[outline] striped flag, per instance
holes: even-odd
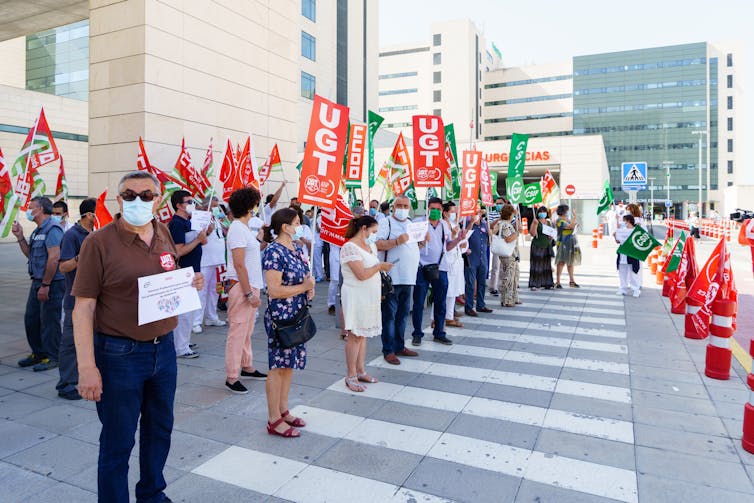
[[[259,170],[259,174],[260,184],[264,184],[269,177],[272,171],[279,170],[282,172],[282,165],[277,144],[276,143],[273,147],[269,157],[267,159],[264,164]]]
[[[19,154],[11,168],[10,175],[16,178],[16,184],[15,189],[19,199],[21,211],[25,211],[31,198],[38,195],[44,195],[46,187],[38,171],[40,167],[59,159],[60,155],[49,127],[42,107],[39,116],[30,130]]]
[[[63,157],[61,155],[60,160],[59,172],[56,184],[54,203],[61,200],[67,203],[69,191],[64,169]]]
[[[8,236],[11,230],[12,225],[15,220],[18,210],[18,206],[19,198],[13,188],[9,170],[1,149],[0,150],[0,236],[4,238]]]

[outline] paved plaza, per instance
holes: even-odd
[[[683,339],[682,317],[669,315],[669,305],[647,273],[644,278],[645,289],[640,299],[616,296],[615,246],[604,239],[596,251],[583,239],[584,260],[576,275],[582,288],[531,292],[526,287],[528,261],[522,261],[522,305],[512,309],[501,308],[497,297],[486,298],[494,313],[461,320],[466,327],[447,330],[455,345],[438,345],[425,336],[417,358],[403,358],[400,367],[384,363],[378,339],[368,341],[368,370],[381,381],[362,393],[349,392],[342,381],[345,370],[343,344],[325,307],[326,283],[319,284],[313,310],[319,331],[309,345],[307,370],[295,373],[290,402],[292,412],[308,420],[300,439],[284,439],[267,435],[264,382],[247,381],[249,395],[231,395],[224,387],[225,328],[211,328],[193,337],[201,358],[180,361],[173,444],[166,468],[167,493],[175,502],[440,502],[667,502],[754,501],[754,456],[740,448],[744,404],[748,398],[744,371],[736,361],[730,381],[716,381],[703,376],[706,342]],[[23,329],[23,312],[28,284],[24,261],[15,244],[0,244],[0,272],[4,278],[0,304],[0,502],[95,502],[98,423],[92,402],[68,402],[55,396],[56,371],[38,373],[16,367],[15,362],[28,352]],[[262,324],[258,322],[253,335],[254,364],[267,369],[266,343]],[[131,474],[132,494],[138,471],[138,452],[134,452]]]

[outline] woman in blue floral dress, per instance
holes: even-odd
[[[291,320],[313,297],[315,283],[301,249],[293,241],[300,238],[303,230],[297,212],[288,208],[277,210],[272,216],[270,226],[265,229],[265,240],[270,244],[263,250],[262,263],[268,290],[269,302],[264,319],[268,340],[268,357],[270,370],[266,384],[266,391],[268,407],[268,433],[285,437],[297,437],[301,434],[296,428],[304,427],[305,423],[302,419],[292,416],[288,411],[288,399],[293,369],[304,369],[306,362],[306,348],[303,344],[287,349],[282,348],[273,333],[272,320],[281,321]]]

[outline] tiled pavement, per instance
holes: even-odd
[[[583,288],[546,292],[521,291],[524,304],[513,309],[500,308],[497,298],[487,298],[495,313],[462,319],[466,328],[448,330],[455,343],[451,348],[424,339],[418,359],[403,358],[400,367],[383,363],[378,339],[368,341],[369,370],[382,381],[361,394],[351,393],[343,386],[343,346],[323,305],[326,285],[319,284],[315,315],[320,331],[310,344],[307,370],[295,373],[291,396],[291,410],[309,420],[302,437],[295,440],[275,438],[265,432],[264,382],[248,382],[249,395],[233,396],[224,389],[224,329],[212,328],[195,337],[202,357],[180,363],[173,446],[166,471],[169,496],[175,501],[362,501],[585,502],[620,501],[663,502],[754,501],[754,456],[740,449],[742,410],[748,396],[738,364],[730,382],[714,381],[703,376],[705,341],[687,341],[679,335],[680,317],[671,318],[668,307],[648,277],[641,299],[615,297],[614,249],[604,240],[598,250],[584,249],[585,257],[577,278]],[[53,387],[58,374],[16,369],[14,363],[26,350],[21,319],[27,284],[23,263],[14,245],[0,245],[0,273],[4,279],[0,300],[0,501],[95,501],[98,422],[91,403],[58,400]],[[267,368],[262,326],[256,326],[253,339],[256,365]]]

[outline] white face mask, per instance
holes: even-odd
[[[396,208],[394,211],[395,218],[399,220],[404,220],[408,218],[409,216],[409,209],[405,208]]]
[[[197,206],[193,203],[186,205],[185,211],[190,215],[192,214],[196,207]]]
[[[370,233],[366,238],[365,240],[367,244],[372,244],[376,243],[377,239],[377,234],[375,231],[374,233]]]
[[[449,221],[454,224],[457,220],[457,215],[454,213],[449,215]]]

